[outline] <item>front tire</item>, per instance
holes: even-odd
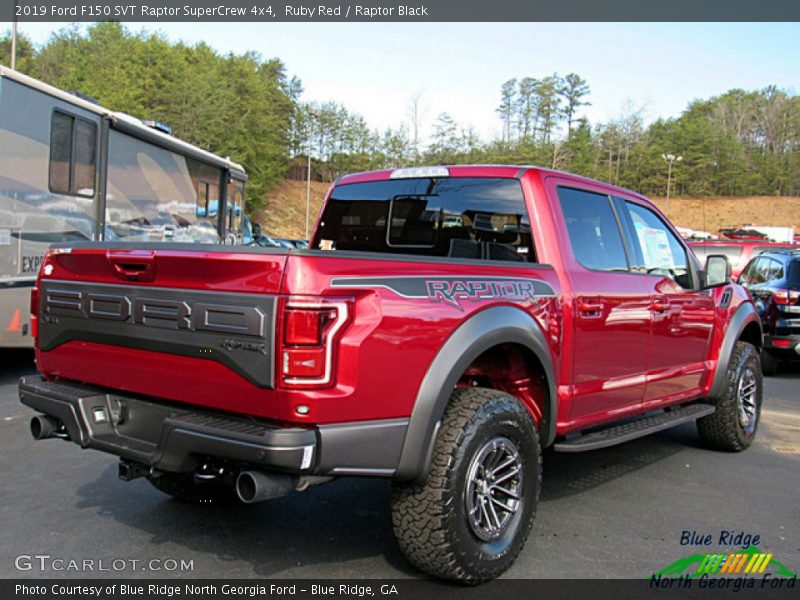
[[[425,482],[395,483],[392,501],[392,516],[395,535],[403,552],[416,567],[437,577],[473,584],[497,577],[509,568],[520,552],[531,530],[541,485],[541,451],[534,422],[526,408],[515,397],[491,389],[475,388],[458,388],[453,393],[434,444],[432,466]]]
[[[706,445],[714,449],[739,452],[746,449],[752,444],[757,430],[763,398],[763,383],[758,350],[751,344],[744,342],[737,342],[726,373],[725,386],[721,395],[716,401],[716,412],[697,421],[697,427],[701,438]]]

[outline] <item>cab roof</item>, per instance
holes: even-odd
[[[522,179],[526,173],[533,171],[546,175],[551,174],[569,178],[579,182],[608,187],[622,191],[633,196],[647,200],[645,196],[637,192],[616,185],[567,172],[534,165],[487,165],[432,165],[360,172],[346,175],[336,180],[335,185],[341,185],[407,178],[444,177],[489,177]]]

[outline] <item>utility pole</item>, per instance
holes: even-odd
[[[666,198],[666,212],[669,213],[670,198],[671,176],[672,167],[674,162],[679,162],[683,160],[683,156],[676,156],[672,154],[662,154],[662,158],[668,163],[668,176]]]

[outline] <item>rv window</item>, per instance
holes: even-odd
[[[69,181],[70,177],[70,157],[72,142],[72,126],[73,118],[61,113],[55,112],[52,117],[50,151],[50,167],[49,171],[50,185],[50,190],[55,193],[70,193]]]
[[[213,243],[219,242],[217,217],[213,216],[218,213],[218,186],[223,170],[112,129],[109,134],[105,240]]]
[[[73,155],[73,192],[81,195],[94,196],[95,177],[96,133],[95,125],[83,120],[75,119]]]
[[[60,112],[53,112],[51,124],[49,178],[49,190],[54,193],[79,195],[89,197],[94,196],[97,128],[94,123]]]
[[[219,185],[208,183],[208,217],[216,216],[218,213],[218,209],[220,201],[219,194]]]
[[[199,180],[196,185],[197,191],[197,209],[196,213],[198,217],[204,217],[209,216],[208,195],[208,183]]]
[[[237,233],[241,231],[242,216],[244,199],[243,194],[244,184],[240,181],[235,179],[231,179],[228,184],[228,229]]]

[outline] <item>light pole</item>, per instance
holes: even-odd
[[[309,240],[310,216],[311,192],[311,155],[312,143],[313,119],[319,115],[314,110],[309,108],[307,112],[308,116],[308,131],[307,154],[307,200],[306,207],[305,230],[305,239]]]
[[[671,182],[671,175],[672,167],[674,162],[679,162],[683,160],[683,156],[676,156],[672,154],[662,154],[662,158],[668,163],[668,180],[667,184],[666,205],[666,209],[669,213],[670,190]]]

